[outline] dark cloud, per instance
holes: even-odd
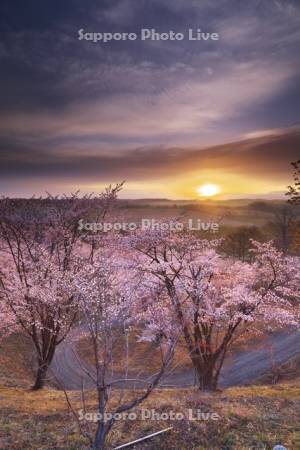
[[[298,133],[241,142],[241,136],[263,130],[287,127],[299,120],[300,108],[299,62],[300,26],[300,6],[297,0],[254,0],[248,3],[237,0],[107,0],[43,0],[13,1],[2,0],[0,8],[0,132],[2,136],[0,150],[1,176],[7,179],[44,176],[87,179],[106,178],[150,179],[191,170],[194,166],[259,173],[280,173],[297,154]],[[99,32],[138,32],[142,27],[165,31],[185,31],[190,27],[220,33],[221,41],[204,43],[185,41],[112,42],[106,45],[77,40],[78,29]],[[201,148],[230,140],[240,142],[201,150],[190,150],[191,146]]]
[[[300,130],[294,130],[286,133],[250,139],[202,149],[167,148],[161,147],[143,148],[131,150],[111,152],[110,154],[97,153],[89,154],[82,149],[76,153],[61,151],[53,152],[50,148],[41,152],[38,148],[26,147],[20,143],[2,142],[0,148],[5,150],[0,158],[0,174],[3,178],[52,176],[58,179],[77,179],[82,181],[101,180],[107,181],[124,179],[144,181],[179,175],[198,169],[199,171],[212,169],[216,171],[259,176],[267,178],[278,177],[284,179],[290,171],[290,162],[300,159]]]

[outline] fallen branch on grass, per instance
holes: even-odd
[[[173,429],[173,427],[170,427],[157,432],[156,432],[146,436],[130,442],[126,444],[117,447],[116,446],[114,450],[123,449],[130,447],[139,443],[159,435],[163,433],[167,432]]]

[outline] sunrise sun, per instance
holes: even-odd
[[[202,185],[197,187],[197,192],[200,196],[205,197],[210,197],[214,196],[220,192],[220,188],[218,185],[214,184],[204,184]]]

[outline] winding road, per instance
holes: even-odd
[[[300,332],[293,332],[281,331],[268,337],[260,347],[237,352],[226,359],[224,366],[220,375],[219,385],[224,388],[227,387],[249,384],[272,370],[272,365],[281,365],[298,354],[300,355]],[[77,344],[82,335],[83,330],[79,327],[73,329],[66,340],[57,347],[54,359],[50,369],[55,384],[68,390],[80,390],[83,384],[85,389],[94,387],[93,377],[94,369],[85,361],[81,359],[77,351]],[[160,387],[188,387],[194,385],[194,371],[186,369],[184,370],[177,368],[164,376],[160,383]],[[129,381],[116,382],[121,376],[117,374],[111,378],[115,387],[124,387],[129,388],[142,386],[145,382]],[[145,374],[139,374],[140,379],[149,380],[149,375]],[[272,348],[272,357],[271,359],[270,348]]]

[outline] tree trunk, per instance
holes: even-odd
[[[196,374],[198,375],[199,389],[203,391],[215,391],[217,387],[217,380],[214,375],[214,366],[209,364],[206,368],[202,368],[202,370]]]
[[[199,389],[203,391],[215,391],[217,387],[218,377],[215,371],[215,365],[214,361],[206,361],[204,364],[197,359],[193,358],[192,360],[195,370]]]
[[[93,449],[94,450],[104,450],[106,446],[106,438],[109,430],[107,424],[100,422],[99,424],[98,422],[98,427],[96,433]]]
[[[32,388],[32,390],[38,390],[43,388],[46,380],[47,372],[50,366],[54,356],[57,344],[56,341],[56,335],[54,335],[51,342],[49,342],[49,335],[47,339],[43,339],[43,343],[41,347],[37,339],[34,339],[34,343],[38,354],[37,360],[38,364],[38,368],[36,374],[36,378],[35,383]]]
[[[37,370],[35,382],[33,386],[32,385],[32,390],[38,390],[43,388],[45,383],[47,372],[49,365],[46,363],[41,363],[38,368]]]

